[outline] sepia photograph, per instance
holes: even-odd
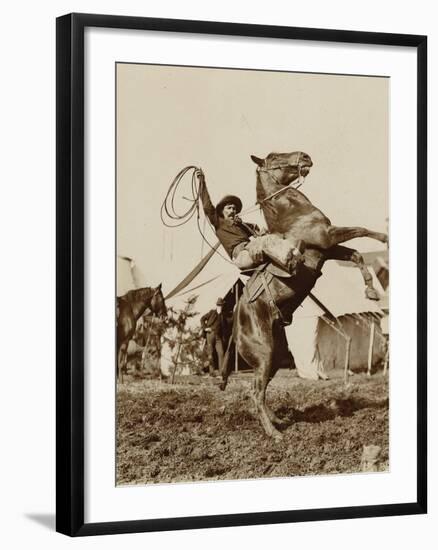
[[[390,340],[389,319],[389,78],[378,75],[319,74],[247,69],[116,63],[116,282],[115,297],[116,363],[110,376],[116,376],[116,486],[333,475],[377,475],[390,470],[389,421]]]

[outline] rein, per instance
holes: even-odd
[[[265,202],[273,198],[279,194],[289,189],[298,189],[303,185],[304,178],[301,174],[302,164],[300,161],[301,154],[299,154],[297,162],[293,164],[289,163],[279,163],[276,165],[269,167],[258,167],[257,171],[267,173],[270,178],[275,181],[276,185],[281,185],[277,178],[271,173],[271,171],[285,168],[290,166],[298,168],[298,178],[287,185],[280,188],[280,189],[269,195],[260,201],[256,202],[261,206]]]
[[[289,189],[298,189],[302,186],[302,182],[300,181],[298,182],[297,183],[295,179],[294,181],[278,190],[267,197],[260,201],[257,203],[261,205],[265,202],[273,198],[279,194]]]

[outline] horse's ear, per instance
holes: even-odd
[[[251,158],[254,163],[261,167],[262,166],[264,165],[264,159],[261,159],[256,156],[252,155],[251,154]]]
[[[156,292],[160,292],[161,291],[162,283],[160,283],[155,289]]]

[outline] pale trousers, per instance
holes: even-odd
[[[233,261],[241,270],[254,268],[270,259],[284,267],[289,268],[291,262],[295,255],[299,253],[294,244],[287,240],[276,234],[268,234],[262,236],[254,237],[251,241],[237,245],[233,251]]]

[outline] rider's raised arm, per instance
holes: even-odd
[[[218,227],[218,219],[215,207],[212,203],[206,186],[204,177],[203,176],[199,177],[200,187],[199,191],[200,193],[200,197],[205,215],[207,216],[211,224],[216,228]]]

